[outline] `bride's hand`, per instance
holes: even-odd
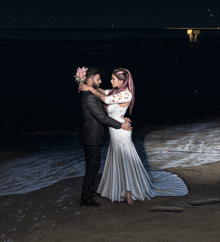
[[[132,122],[129,118],[125,117],[124,116],[125,121],[131,123]]]
[[[83,91],[90,91],[91,89],[91,87],[86,84],[82,83],[84,84],[79,84],[78,88],[78,92]]]

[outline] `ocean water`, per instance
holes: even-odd
[[[216,122],[207,122],[201,123],[180,125],[167,128],[152,132],[145,136],[144,142],[144,146],[145,150],[148,160],[148,165],[153,169],[163,169],[173,167],[177,167],[198,166],[202,164],[211,163],[218,161],[220,161],[220,121]]]
[[[219,86],[220,31],[201,31],[197,43],[190,43],[186,31],[156,30],[125,30],[121,31],[101,30],[92,31],[42,30],[0,30],[0,69],[1,73],[0,108],[0,132],[2,137],[12,138],[18,134],[58,130],[80,130],[82,125],[81,112],[81,94],[77,94],[77,86],[73,77],[77,68],[82,66],[102,68],[105,72],[102,78],[101,88],[106,89],[111,88],[110,81],[112,70],[116,67],[123,67],[129,69],[133,77],[135,88],[135,103],[132,116],[126,115],[132,119],[133,129],[137,131],[144,127],[155,125],[168,125],[169,128],[151,132],[145,135],[134,135],[133,140],[136,148],[144,165],[153,169],[164,169],[170,167],[199,165],[219,160],[219,129],[218,122],[220,103]],[[40,150],[27,157],[1,162],[0,178],[2,183],[0,195],[24,193],[42,188],[63,179],[84,175],[85,165],[82,147],[78,145],[78,138],[74,137],[68,140],[55,139],[50,141],[43,140],[30,143],[24,141],[23,146],[30,145]],[[102,172],[108,147],[108,138],[102,149],[100,174]],[[214,121],[207,122],[207,118]]]
[[[85,163],[83,146],[79,145],[79,137],[77,136],[67,139],[57,139],[32,141],[31,143],[26,141],[20,142],[20,147],[25,147],[27,146],[32,149],[39,150],[32,154],[24,157],[12,159],[1,163],[0,176],[1,182],[0,195],[18,194],[33,191],[50,185],[63,179],[82,176],[85,174]],[[137,150],[145,166],[148,166],[147,160],[143,145],[145,136],[136,134],[133,139]],[[99,173],[101,174],[103,170],[108,149],[109,139],[108,137],[102,147],[101,162]]]
[[[220,160],[220,122],[213,122],[177,125],[153,131],[146,134],[136,132],[133,136],[133,141],[139,156],[142,162],[147,170],[160,170],[172,167],[200,166],[201,164],[212,163]],[[55,139],[44,141],[36,141],[31,144],[24,142],[20,145],[24,146],[30,145],[39,151],[25,157],[6,161],[1,163],[0,176],[1,183],[0,196],[4,195],[25,193],[43,188],[61,180],[69,178],[83,176],[85,173],[85,161],[83,148],[78,143],[78,137],[76,136],[66,140]],[[102,174],[108,149],[109,140],[108,138],[102,147],[101,164],[99,173]]]

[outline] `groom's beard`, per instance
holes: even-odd
[[[93,81],[92,87],[96,89],[98,89],[100,87]]]

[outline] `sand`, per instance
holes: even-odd
[[[79,207],[80,194],[83,177],[67,179],[56,183],[48,187],[25,194],[4,196],[0,197],[1,211],[1,241],[14,241],[23,242],[38,241],[42,242],[97,241],[177,241],[220,241],[220,203],[207,204],[200,206],[193,206],[189,202],[195,200],[211,198],[220,198],[220,160],[214,163],[206,164],[194,167],[180,167],[165,169],[168,171],[175,173],[184,180],[189,189],[189,193],[185,196],[179,197],[156,197],[151,200],[141,201],[134,201],[134,205],[129,205],[124,202],[119,203],[117,202],[111,203],[110,200],[103,198],[96,198],[94,199],[102,205],[99,207]],[[154,206],[175,207],[179,207],[184,208],[183,212],[150,211]]]

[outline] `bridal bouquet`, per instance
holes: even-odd
[[[86,71],[89,69],[84,67],[80,68],[78,67],[77,71],[76,76],[73,77],[75,77],[77,82],[79,83],[77,84],[83,84],[85,82],[86,78]]]

